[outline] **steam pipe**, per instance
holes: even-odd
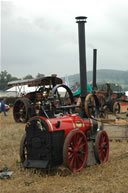
[[[97,87],[96,82],[96,73],[97,59],[97,49],[93,49],[93,89],[95,89]]]
[[[79,17],[74,18],[76,19],[76,23],[78,23],[78,29],[79,45],[79,55],[80,71],[80,78],[81,94],[81,104],[82,102],[81,116],[83,117],[87,116],[85,114],[84,106],[85,100],[86,95],[87,97],[87,80],[86,63],[86,56],[85,39],[85,25],[87,17],[81,16]]]

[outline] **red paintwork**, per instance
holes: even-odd
[[[112,98],[116,98],[114,99],[119,98],[116,96],[118,95],[114,93],[113,95],[112,93]],[[127,97],[124,95],[120,97],[122,98],[120,99],[125,99]]]
[[[121,99],[125,99],[125,96],[121,96]]]
[[[64,140],[65,138],[71,130],[76,129],[78,129],[84,132],[86,132],[86,131],[89,127],[90,125],[92,128],[92,125],[90,121],[90,119],[83,120],[78,116],[74,114],[75,115],[71,114],[67,114],[69,115],[65,115],[61,117],[46,119],[48,118],[42,117],[40,116],[39,118],[44,120],[47,124],[49,128],[49,132],[53,132],[61,130],[64,130]],[[55,128],[57,127],[55,126],[58,121],[60,121],[60,126],[59,128]]]
[[[116,98],[116,95],[114,94],[112,94],[112,98]]]

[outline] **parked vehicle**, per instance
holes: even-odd
[[[70,102],[73,103],[74,101],[72,93],[70,89],[65,85],[61,83],[63,83],[62,79],[54,75],[50,76],[47,76],[42,78],[29,80],[9,82],[7,86],[24,86],[22,85],[34,86],[36,87],[36,91],[27,93],[27,94],[22,95],[22,97],[18,97],[15,102],[13,108],[13,116],[16,122],[27,122],[30,117],[38,115],[42,115],[46,116],[46,112],[47,113],[49,117],[53,117],[59,110],[59,104],[63,105],[67,102],[66,98],[70,98]]]

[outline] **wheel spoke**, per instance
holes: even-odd
[[[79,146],[82,141],[84,139],[81,137],[80,137],[77,143]]]
[[[78,157],[81,162],[83,162],[85,154],[84,153],[82,157],[81,154],[78,154]]]
[[[73,148],[72,147],[68,147],[68,152],[72,153],[73,152]]]
[[[83,148],[83,147],[87,145],[84,143],[79,145],[79,150]]]
[[[77,133],[73,138],[73,144],[75,145],[79,139],[79,135]]]
[[[72,159],[73,155],[73,153],[72,153],[68,155],[68,159]]]
[[[70,161],[69,159],[69,167],[72,168],[74,160],[74,155]]]
[[[77,164],[76,160],[76,156],[74,156],[73,164],[73,168],[76,169],[77,168],[76,165],[77,165],[76,162]]]
[[[80,164],[80,162],[78,156],[77,154],[76,159],[77,168],[79,168]]]

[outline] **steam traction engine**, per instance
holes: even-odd
[[[97,163],[95,162],[102,163],[108,160],[109,152],[109,139],[107,134],[105,131],[98,128],[98,124],[95,120],[88,118],[85,112],[84,105],[86,99],[87,91],[86,84],[87,86],[86,75],[86,71],[85,48],[85,27],[86,17],[77,17],[78,28],[79,32],[79,42],[80,64],[80,71],[81,93],[81,110],[79,114],[75,114],[74,111],[75,105],[71,103],[71,104],[62,105],[61,103],[53,107],[51,104],[56,101],[57,92],[54,96],[49,104],[53,108],[52,111],[56,112],[49,116],[45,107],[45,110],[42,104],[41,110],[45,112],[41,115],[30,118],[26,125],[25,131],[26,131],[21,141],[20,148],[20,157],[24,167],[27,168],[51,168],[58,165],[61,165],[62,163],[69,168],[72,172],[76,171],[80,171],[86,164],[90,165],[90,162]]]
[[[60,87],[64,89],[68,92],[69,88],[62,84],[62,79],[58,78],[54,73],[53,75],[40,78],[36,79],[25,80],[21,81],[13,81],[8,83],[9,88],[10,87],[14,86],[21,87],[26,85],[29,87],[34,87],[37,89],[33,92],[30,92],[26,94],[25,93],[22,97],[18,97],[15,102],[13,108],[13,116],[15,121],[18,122],[27,122],[30,117],[37,115],[40,115],[38,114],[42,112],[39,111],[40,104],[45,104],[45,106],[49,103],[48,99],[50,100],[54,94],[58,93],[58,97],[59,95],[59,89]],[[72,94],[70,90],[69,95],[71,95]],[[54,88],[55,86],[55,90]],[[72,95],[71,97],[73,97]]]
[[[96,81],[96,74],[97,56],[97,49],[93,49],[93,78],[92,85],[93,91],[87,95],[85,103],[85,111],[87,116],[91,118],[92,117],[96,117],[102,119],[103,119],[107,118],[108,114],[111,114],[116,115],[120,113],[120,102],[122,99],[118,97],[118,100],[115,93],[113,92],[112,85],[114,85],[115,84],[105,83],[97,84]],[[121,93],[120,94],[121,96]]]

